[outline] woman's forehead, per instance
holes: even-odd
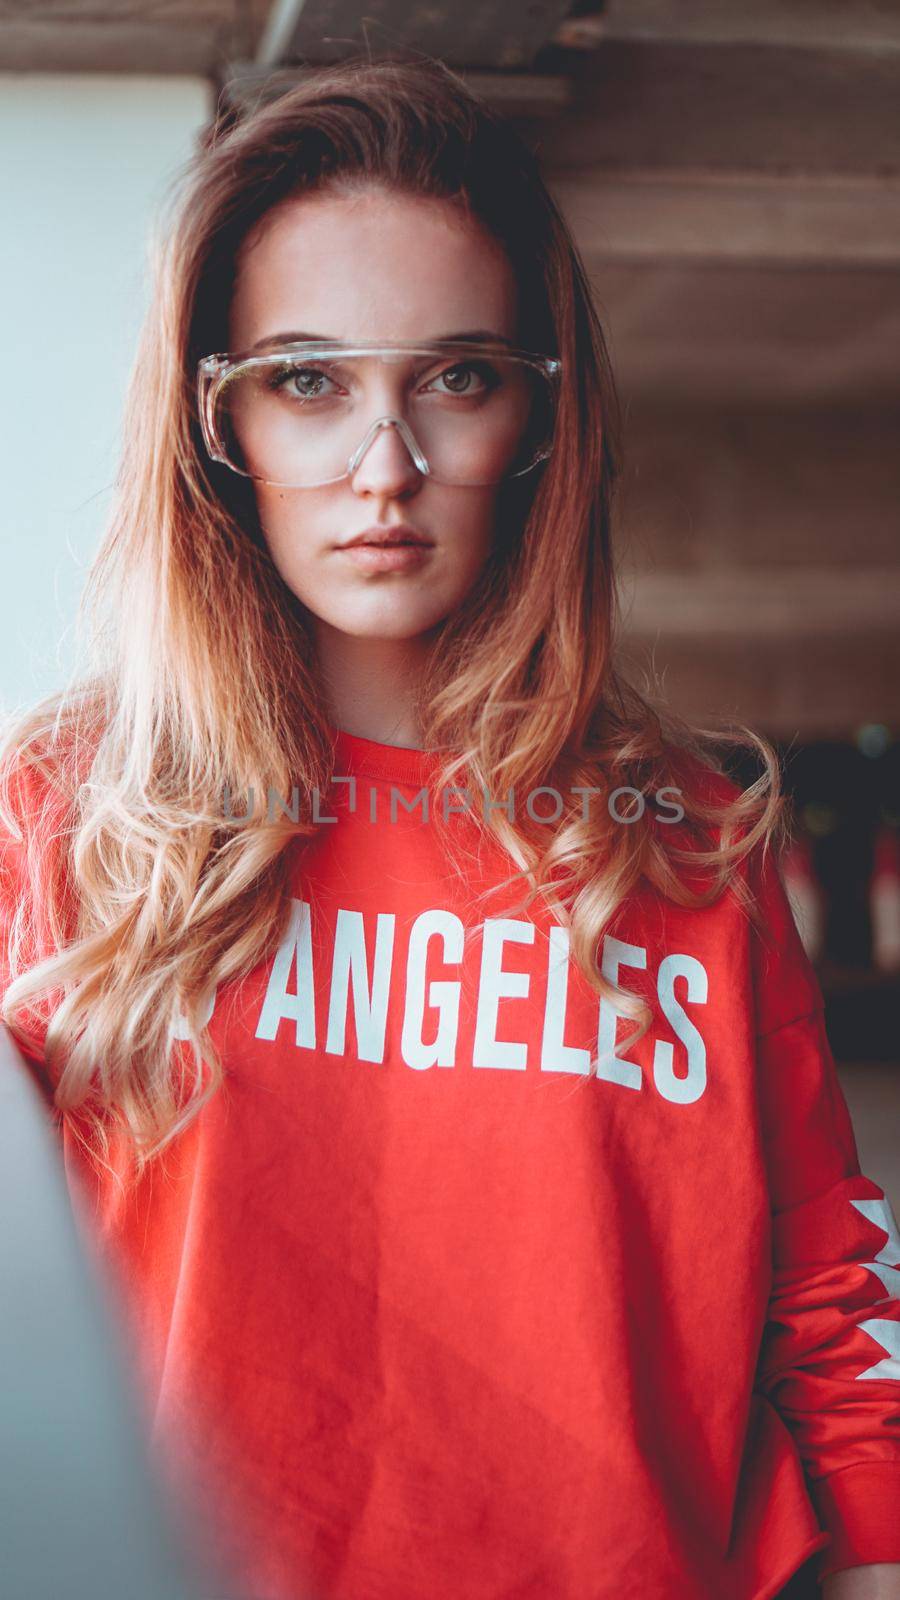
[[[423,339],[441,337],[458,328],[489,328],[508,338],[514,337],[517,299],[514,274],[502,246],[475,219],[469,220],[452,202],[367,190],[360,192],[292,197],[267,213],[248,238],[238,257],[229,328],[231,349],[247,349],[276,331],[300,328],[338,339]]]

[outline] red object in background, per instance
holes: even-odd
[[[795,921],[809,959],[814,963],[819,960],[824,951],[827,908],[825,893],[816,873],[812,845],[805,836],[799,835],[786,846],[782,856],[782,873]]]
[[[869,900],[872,936],[872,962],[878,971],[893,973],[900,972],[900,833],[883,823],[876,832],[872,871],[869,884]]]

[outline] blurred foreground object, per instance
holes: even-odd
[[[168,1525],[161,1496],[144,1456],[137,1412],[129,1395],[125,1357],[103,1289],[75,1221],[59,1147],[42,1096],[10,1031],[0,1023],[0,1423],[0,1593],[8,1600],[201,1600]],[[220,1600],[220,1594],[206,1589],[202,1600]]]

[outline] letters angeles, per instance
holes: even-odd
[[[310,903],[294,898],[287,932],[262,976],[263,993],[257,1016],[250,1019],[257,1038],[341,1057],[355,1054],[348,1044],[348,1019],[352,1014],[358,1062],[385,1064],[388,1021],[399,1019],[399,1062],[414,1070],[465,1065],[478,1069],[588,1074],[636,1091],[646,1086],[641,1064],[617,1054],[617,1031],[623,1017],[608,1000],[592,995],[597,1026],[590,1046],[566,1042],[570,976],[568,931],[556,923],[549,925],[540,1004],[537,999],[540,955],[515,946],[540,946],[545,937],[534,922],[497,916],[480,925],[481,942],[475,966],[474,1028],[466,1027],[467,1047],[461,1046],[462,963],[467,930],[458,914],[442,908],[425,909],[411,921],[405,955],[397,949],[395,912],[379,912],[366,928],[362,911],[337,908],[329,970],[314,972]],[[708,994],[708,971],[697,957],[680,952],[662,955],[655,974],[658,1007],[672,1037],[652,1038],[652,1087],[669,1102],[689,1105],[704,1093],[707,1081],[705,1041],[688,1010],[705,1006]],[[628,974],[648,969],[647,949],[606,935],[602,939],[602,972],[612,984],[636,992]],[[519,1040],[507,1037],[513,1030],[508,1013],[501,1024],[501,1001],[528,1000],[534,992],[533,1010]],[[214,989],[197,1021],[201,1028],[211,1020],[217,999]],[[186,1038],[182,1017],[174,1036]],[[627,1019],[627,1036],[637,1026]]]

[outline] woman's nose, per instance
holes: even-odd
[[[353,489],[360,493],[395,494],[419,482],[421,474],[397,425],[389,424],[379,428],[364,449],[360,460],[351,478]]]

